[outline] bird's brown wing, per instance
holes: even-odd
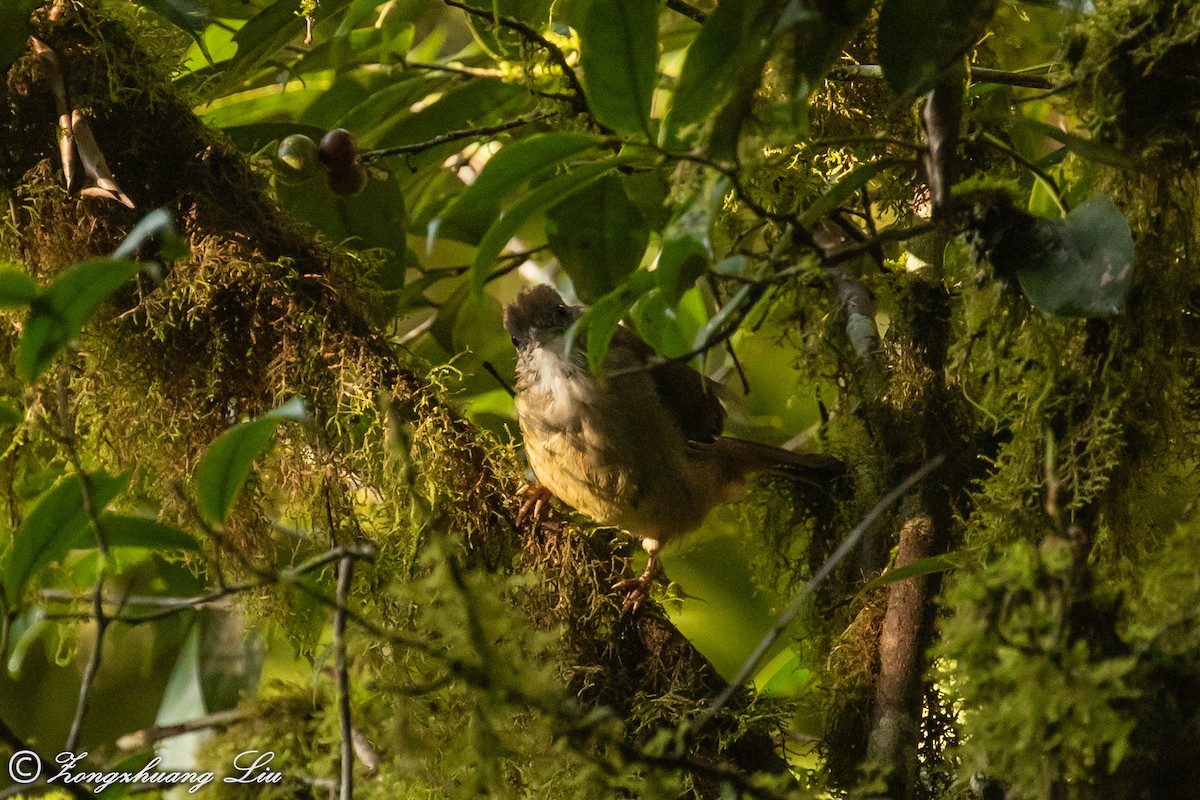
[[[688,441],[705,444],[714,443],[723,431],[726,413],[716,393],[717,384],[684,363],[669,361],[654,363],[657,357],[653,349],[632,331],[619,326],[613,338],[612,347],[623,350],[647,368],[662,405],[678,423]]]

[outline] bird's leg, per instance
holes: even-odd
[[[622,614],[636,612],[640,606],[649,596],[649,589],[658,572],[658,554],[660,547],[660,543],[657,539],[649,538],[642,538],[642,545],[649,558],[645,569],[640,576],[620,581],[612,586],[615,591],[628,591],[622,605]]]
[[[539,484],[526,484],[516,491],[517,497],[524,498],[515,520],[519,528],[527,519],[532,521],[534,525],[540,524],[551,509],[549,502],[553,495],[546,487]]]

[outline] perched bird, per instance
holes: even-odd
[[[565,303],[553,286],[541,285],[524,290],[504,311],[504,325],[517,350],[517,391],[515,400],[529,464],[542,487],[557,498],[600,523],[618,527],[640,538],[650,560],[642,576],[616,584],[615,589],[633,589],[624,607],[634,610],[645,596],[656,571],[660,544],[698,527],[715,505],[738,498],[747,474],[769,469],[826,481],[845,468],[838,459],[818,454],[796,453],[765,444],[721,435],[726,415],[712,382],[685,364],[658,358],[652,348],[628,328],[618,327],[606,355],[600,377],[589,372],[583,336],[567,351],[566,331],[584,312]]]

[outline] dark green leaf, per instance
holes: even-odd
[[[40,495],[33,507],[14,535],[13,545],[4,562],[3,571],[4,591],[9,607],[15,607],[20,600],[31,577],[48,564],[66,554],[73,547],[79,533],[89,531],[88,518],[84,505],[84,484],[79,476],[74,474],[65,477]],[[110,476],[100,472],[89,475],[95,507],[102,510],[128,483],[129,475]]]
[[[17,350],[17,371],[22,380],[32,384],[52,362],[57,355],[80,330],[102,302],[137,273],[139,266],[135,263],[123,260],[100,259],[81,263],[58,277],[52,285],[33,301]]]
[[[223,433],[210,445],[194,472],[194,483],[199,508],[212,522],[223,523],[251,471],[254,461],[266,451],[279,424],[286,419],[302,421],[307,418],[302,400],[298,398],[256,419],[236,425]]]
[[[584,303],[591,303],[612,290],[639,266],[649,240],[649,230],[642,215],[626,194],[623,178],[609,173],[599,180],[571,194],[552,208],[546,215],[546,231],[549,245],[572,280],[577,294]]]
[[[997,0],[885,0],[879,16],[878,40],[879,58],[886,79],[896,93],[907,98],[913,98],[933,88],[941,72],[964,54],[981,35],[996,9]]]
[[[1113,316],[1122,313],[1132,278],[1135,250],[1129,223],[1122,212],[1107,197],[1095,196],[1082,203],[1061,220],[1038,220],[1038,236],[1041,246],[1034,260],[1025,267],[1017,270],[1017,277],[1023,291],[1033,305],[1050,314],[1075,317]]]
[[[504,147],[490,159],[472,184],[452,201],[442,213],[429,224],[428,237],[435,240],[443,226],[467,233],[467,237],[477,241],[496,220],[505,201],[512,202],[520,188],[550,171],[561,167],[566,159],[597,147],[602,142],[593,135],[580,132],[564,132],[533,135]]]
[[[162,550],[183,550],[196,551],[200,547],[193,537],[179,529],[150,518],[110,512],[105,512],[100,517],[109,547],[132,547]],[[86,528],[77,532],[70,546],[71,549],[88,549],[96,546],[94,534]]]
[[[2,264],[0,268],[0,307],[20,307],[28,305],[36,296],[38,292],[38,286],[35,280],[21,268],[10,264]]]
[[[137,4],[153,11],[192,37],[205,59],[211,64],[212,60],[202,34],[211,20],[206,8],[189,0],[134,0]]]
[[[663,245],[654,274],[659,288],[669,306],[676,304],[680,298],[711,265],[713,255],[711,239],[711,228],[714,214],[720,209],[729,185],[729,180],[710,170],[705,183],[669,224],[663,235]]]
[[[17,425],[24,421],[24,412],[18,407],[14,407],[7,403],[0,402],[0,427],[5,427]]]
[[[497,27],[491,19],[486,20],[473,14],[467,16],[467,21],[476,40],[488,53],[501,60],[518,56],[525,39],[517,32],[505,27]],[[471,4],[489,12],[497,17],[508,17],[524,22],[535,30],[542,30],[549,21],[549,13],[553,0],[475,0]]]
[[[874,590],[902,580],[934,574],[951,570],[957,567],[954,553],[931,556],[921,559],[901,567],[890,569],[864,586],[859,592],[859,597]]]
[[[7,0],[0,4],[0,72],[6,72],[9,65],[15,61],[28,46],[28,38],[30,31],[30,18],[33,10],[42,4],[37,0]]]
[[[869,12],[872,4],[871,0],[849,0],[837,3],[814,3],[809,0],[792,0],[779,20],[778,29],[791,32],[793,57],[791,67],[794,72],[795,101],[805,101],[840,54],[845,42]]]
[[[261,674],[264,652],[261,637],[246,631],[241,614],[215,609],[203,609],[199,616],[199,646],[197,652],[197,675],[206,711],[213,712],[234,708],[241,700],[253,696]]]
[[[370,127],[362,131],[359,144],[365,147],[386,148],[427,142],[450,131],[473,129],[515,116],[529,109],[529,93],[522,86],[493,79],[475,79],[457,88],[453,88],[432,103],[423,104],[415,111],[406,105],[396,109],[379,109],[374,102],[363,105],[376,109]],[[405,157],[405,163],[414,166],[442,162],[448,154],[460,151],[465,144],[462,140],[449,142],[439,147],[431,147]]]
[[[580,165],[542,184],[508,209],[491,225],[479,245],[472,269],[472,284],[476,293],[480,293],[496,259],[520,226],[533,217],[544,212],[558,203],[571,193],[579,190],[616,168],[628,160],[619,157]]]
[[[1136,166],[1125,156],[1108,145],[1067,132],[1039,120],[1026,117],[1016,117],[1016,125],[1038,133],[1059,142],[1069,151],[1087,160],[1123,169],[1131,169]]]
[[[600,121],[618,131],[643,134],[650,139],[649,119],[656,76],[657,55],[657,23],[661,3],[648,0],[590,0],[584,6],[576,26],[580,41],[580,60],[585,88],[591,108]]]
[[[567,335],[568,347],[572,347],[581,335],[585,335],[589,367],[593,373],[600,374],[609,344],[620,322],[642,295],[654,287],[654,276],[645,270],[638,270],[625,283],[595,302],[569,330]]]
[[[704,23],[698,36],[689,48],[669,110],[663,122],[661,141],[668,147],[690,146],[697,144],[704,122],[746,83],[757,84],[770,50],[769,38],[779,13],[777,5],[767,0],[744,0],[744,2],[722,2]]]

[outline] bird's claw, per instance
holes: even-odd
[[[649,591],[654,577],[645,573],[635,578],[624,579],[614,584],[612,588],[616,593],[626,592],[621,607],[621,615],[636,613],[643,602],[649,598]]]
[[[658,571],[658,562],[656,557],[652,555],[645,569],[638,577],[620,580],[611,587],[616,592],[627,592],[622,604],[621,611],[622,615],[634,613],[638,610],[642,603],[649,598],[649,592]]]
[[[523,498],[516,520],[518,527],[523,526],[528,520],[535,526],[546,521],[546,517],[553,510],[549,502],[553,495],[546,487],[539,484],[526,484],[516,491],[517,498]]]

